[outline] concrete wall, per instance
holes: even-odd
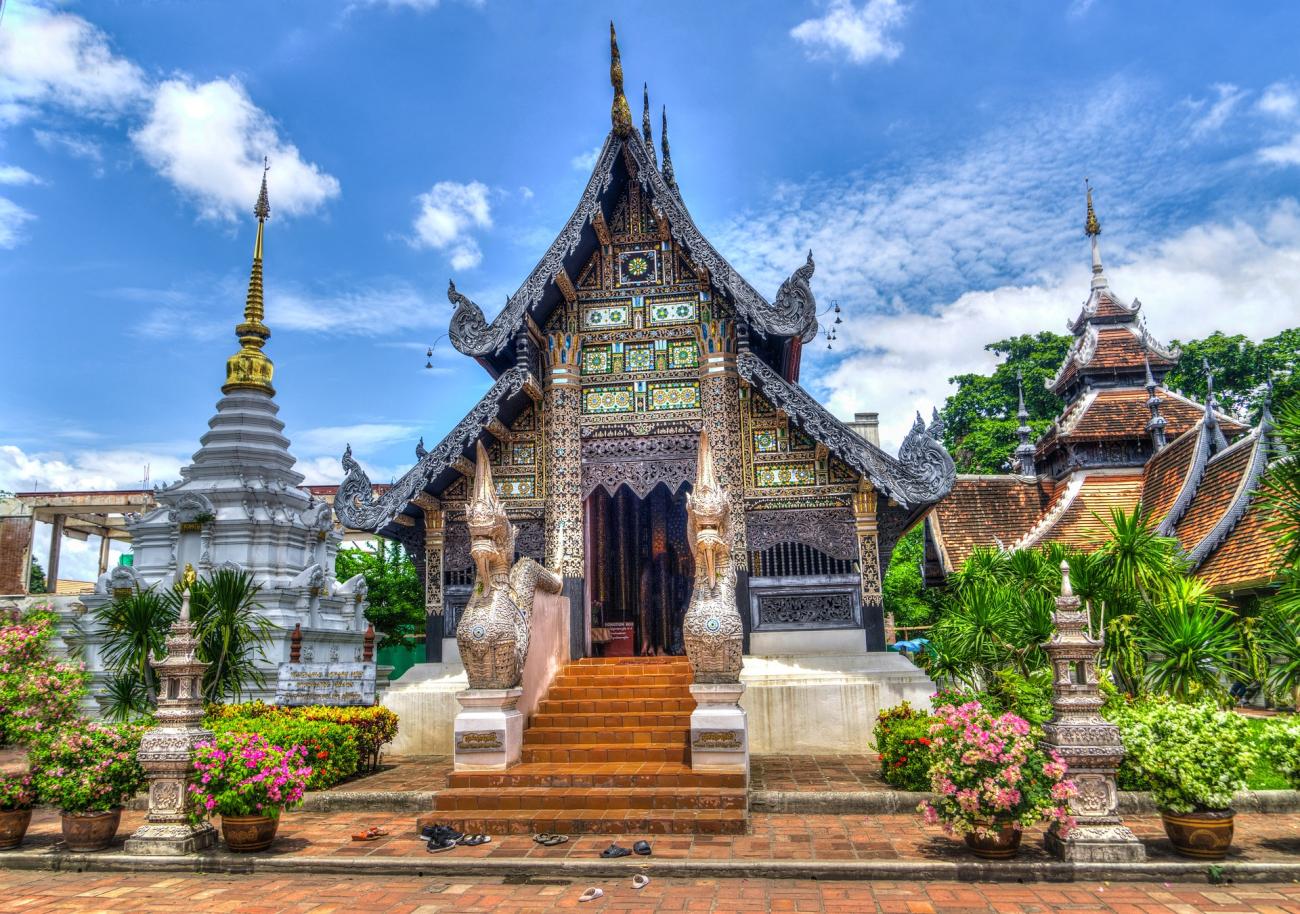
[[[569,659],[570,620],[569,599],[539,591],[534,600],[530,630],[531,638],[522,681],[523,693],[517,707],[523,715],[526,726],[549,689],[554,678]]]

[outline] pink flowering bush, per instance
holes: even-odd
[[[48,656],[48,646],[55,633],[57,615],[39,606],[18,620],[0,626],[0,744],[27,744],[76,721],[80,715],[79,706],[86,693],[87,676],[82,665],[58,661]]]
[[[268,742],[260,734],[229,732],[218,735],[214,740],[198,744],[194,757],[195,782],[189,787],[194,801],[194,817],[200,820],[214,815],[231,816],[266,816],[277,819],[282,810],[293,807],[301,801],[313,769],[305,764],[305,752],[299,745],[286,749]]]
[[[1068,800],[1076,794],[1073,783],[1065,779],[1066,765],[1054,752],[1050,756],[1036,745],[1029,722],[1009,712],[994,716],[976,701],[958,705],[944,705],[935,711],[938,721],[931,726],[930,763],[930,785],[937,798],[922,803],[919,808],[928,824],[941,823],[949,835],[987,837],[997,834],[1005,824],[1012,824],[1017,830],[1044,820],[1058,823],[1063,835],[1074,826],[1068,811]]]
[[[0,811],[10,811],[32,808],[36,798],[32,777],[30,773],[16,774],[0,773]]]
[[[136,758],[144,728],[130,725],[111,726],[84,721],[52,738],[37,741],[30,750],[36,789],[41,800],[72,814],[107,811],[120,806],[143,789],[146,780],[144,772]]]

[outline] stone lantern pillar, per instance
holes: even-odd
[[[1044,726],[1044,748],[1062,756],[1078,791],[1069,806],[1078,826],[1063,838],[1054,823],[1045,838],[1048,849],[1063,860],[1081,862],[1128,862],[1145,860],[1145,849],[1119,817],[1116,772],[1125,754],[1118,727],[1102,718],[1100,711],[1103,701],[1098,685],[1096,661],[1103,645],[1102,634],[1092,638],[1090,614],[1071,590],[1068,564],[1062,561],[1062,593],[1057,599],[1053,619],[1055,632],[1043,648],[1049,656],[1053,677],[1053,720]]]
[[[215,845],[216,833],[210,824],[193,825],[188,818],[192,805],[188,788],[192,779],[192,757],[195,744],[213,738],[212,732],[202,728],[203,705],[201,683],[207,664],[196,657],[195,625],[190,620],[190,596],[188,588],[183,594],[180,615],[171,627],[166,643],[166,656],[153,664],[159,679],[157,725],[144,734],[138,757],[147,774],[149,807],[146,822],[126,842],[127,853],[146,855],[176,855],[192,853]]]

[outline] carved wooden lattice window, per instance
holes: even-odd
[[[750,552],[750,567],[752,576],[777,577],[852,574],[854,570],[852,561],[838,558],[802,543],[778,543],[766,549]]]

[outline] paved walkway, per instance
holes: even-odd
[[[693,880],[657,879],[638,892],[626,881],[601,883],[605,897],[587,905],[576,900],[587,884],[552,878],[529,884],[503,884],[503,880],[446,881],[426,878],[254,877],[188,876],[162,878],[157,874],[60,874],[0,871],[0,894],[6,912],[86,914],[93,912],[154,912],[270,914],[434,914],[441,911],[481,914],[542,914],[549,911],[622,912],[661,914],[688,912],[805,912],[811,914],[975,914],[982,912],[1008,914],[1188,914],[1196,912],[1255,912],[1259,914],[1300,914],[1300,885],[1190,886],[1155,883],[1052,885],[998,885],[807,882],[783,880]]]
[[[750,791],[869,791],[890,789],[879,776],[879,764],[874,755],[844,756],[752,756]],[[335,786],[331,792],[382,791],[436,791],[447,788],[447,777],[453,766],[449,756],[419,757],[384,757],[380,771]]]
[[[651,842],[657,860],[721,861],[725,860],[836,861],[927,860],[972,861],[963,844],[944,835],[938,827],[925,827],[917,815],[802,815],[752,814],[750,834],[733,836],[695,835],[619,835],[616,840],[625,847],[642,837]],[[279,857],[414,857],[432,859],[415,831],[411,814],[352,811],[317,813],[300,812],[285,813],[272,853]],[[1300,815],[1238,815],[1231,862],[1261,862],[1300,859]],[[457,848],[432,857],[437,859],[462,858],[596,859],[612,838],[598,835],[574,836],[568,843],[547,849],[534,843],[529,836],[497,836],[489,845]],[[1146,844],[1150,860],[1185,860],[1174,854],[1158,817],[1136,817],[1125,820]],[[59,818],[54,810],[37,809],[23,849],[30,851],[51,850],[60,840]],[[1042,846],[1042,829],[1027,831],[1019,859],[1030,862],[1051,860]],[[125,812],[115,848],[143,821],[143,812]],[[371,842],[352,842],[351,835],[373,825],[385,828],[391,835]]]

